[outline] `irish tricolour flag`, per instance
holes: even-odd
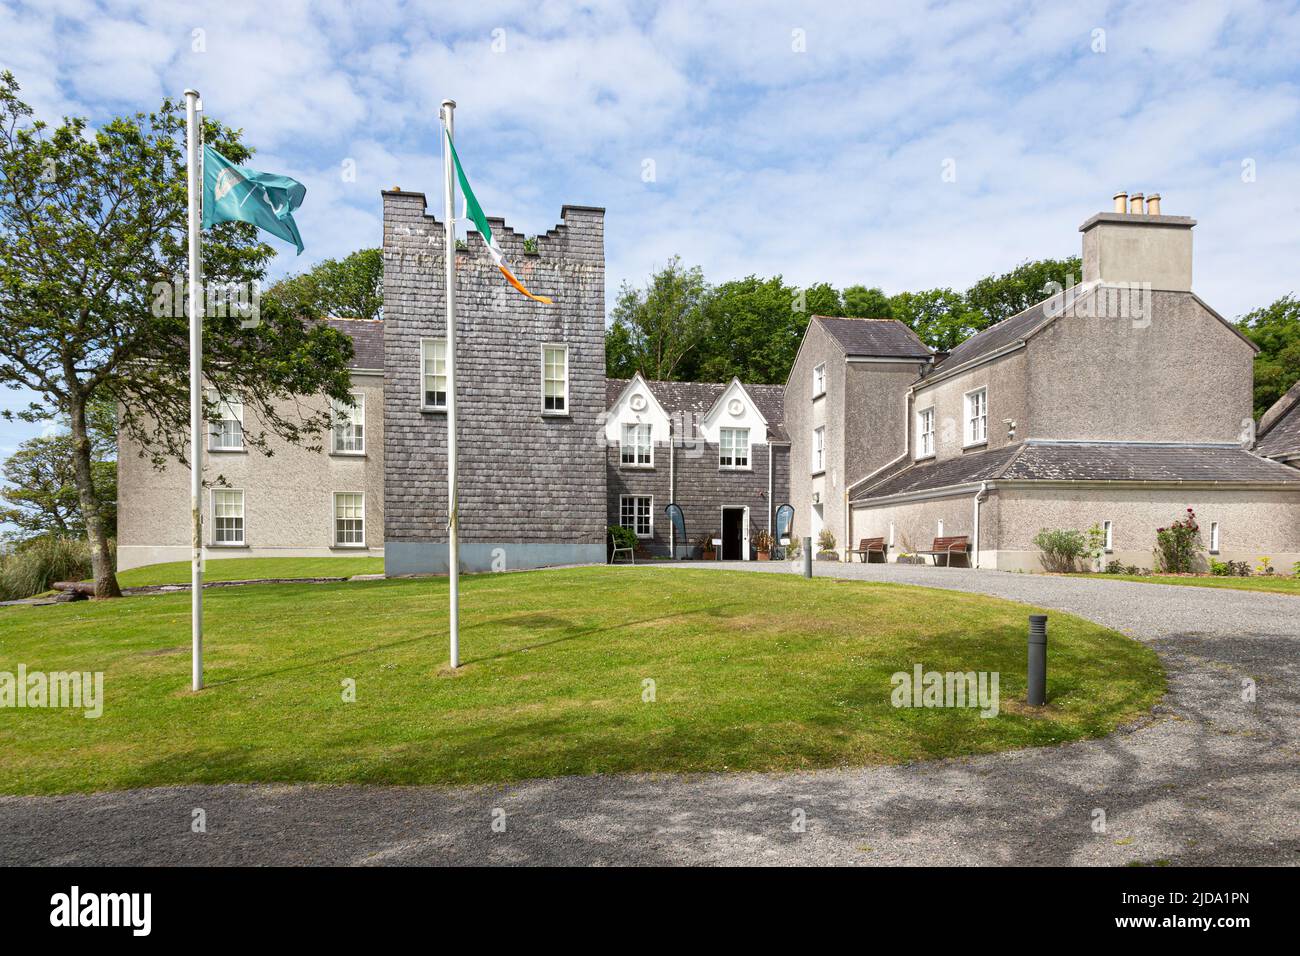
[[[544,304],[553,304],[550,298],[532,293],[521,283],[511,271],[505,258],[499,248],[490,228],[486,217],[470,186],[450,137],[444,129],[444,135],[454,163],[458,181],[465,199],[467,215],[473,222],[486,243],[490,254],[503,275],[514,288],[527,297]]]

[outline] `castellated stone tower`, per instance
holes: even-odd
[[[605,409],[603,208],[564,206],[561,221],[525,252],[525,239],[498,219],[490,220],[496,240],[526,288],[555,300],[549,307],[523,297],[505,282],[478,233],[470,233],[457,255],[457,399],[461,558],[464,571],[512,569],[605,560],[605,458],[603,422]],[[445,356],[444,224],[427,214],[425,194],[396,190],[383,192],[385,415],[385,564],[388,575],[447,571],[447,483],[445,381],[439,376]]]

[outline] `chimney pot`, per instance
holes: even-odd
[[[1139,192],[1131,194],[1129,201],[1129,210],[1130,214],[1143,214],[1144,210],[1143,194]]]
[[[1161,198],[1158,193],[1154,193],[1147,197],[1147,214],[1155,216],[1161,215],[1160,202]]]
[[[1114,213],[1123,214],[1127,212],[1127,191],[1119,191],[1114,196]]]

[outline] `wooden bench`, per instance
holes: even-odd
[[[968,536],[947,536],[934,538],[932,549],[917,552],[920,554],[932,556],[935,566],[939,566],[938,558],[942,556],[946,557],[945,566],[952,566],[951,562],[954,555],[960,555],[966,558],[968,568],[970,564],[970,546]]]
[[[886,561],[886,547],[883,537],[861,539],[858,549],[851,549],[846,553],[850,556],[860,554],[862,563],[869,563],[871,554],[879,554],[881,562]]]

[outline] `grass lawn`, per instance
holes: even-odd
[[[204,581],[223,581],[278,578],[346,577],[361,574],[383,573],[383,557],[348,557],[298,558],[208,558],[205,563]],[[190,580],[190,563],[186,561],[150,565],[119,572],[118,580],[121,587],[167,584],[188,584]]]
[[[1102,580],[1119,580],[1146,583],[1264,591],[1300,595],[1300,578],[1282,575],[1241,577],[1167,575],[1155,574],[1142,576],[1099,573],[1073,574],[1068,576],[1090,578]]]
[[[1048,707],[1036,714],[1024,707],[1027,607],[992,598],[890,584],[681,569],[602,567],[462,577],[462,669],[447,672],[447,581],[438,578],[217,589],[205,600],[207,688],[196,695],[189,691],[189,596],[181,593],[43,607],[0,608],[0,671],[104,670],[104,712],[98,720],[70,710],[0,708],[0,793],[53,793],[190,783],[276,781],[453,784],[610,772],[804,769],[963,755],[1102,735],[1149,709],[1164,691],[1164,672],[1149,647],[1067,614],[1052,612]],[[932,671],[1000,671],[1001,713],[984,720],[975,709],[895,709],[890,676],[918,664]],[[356,702],[341,699],[344,680],[356,680]],[[655,681],[654,702],[642,701],[646,679]]]

